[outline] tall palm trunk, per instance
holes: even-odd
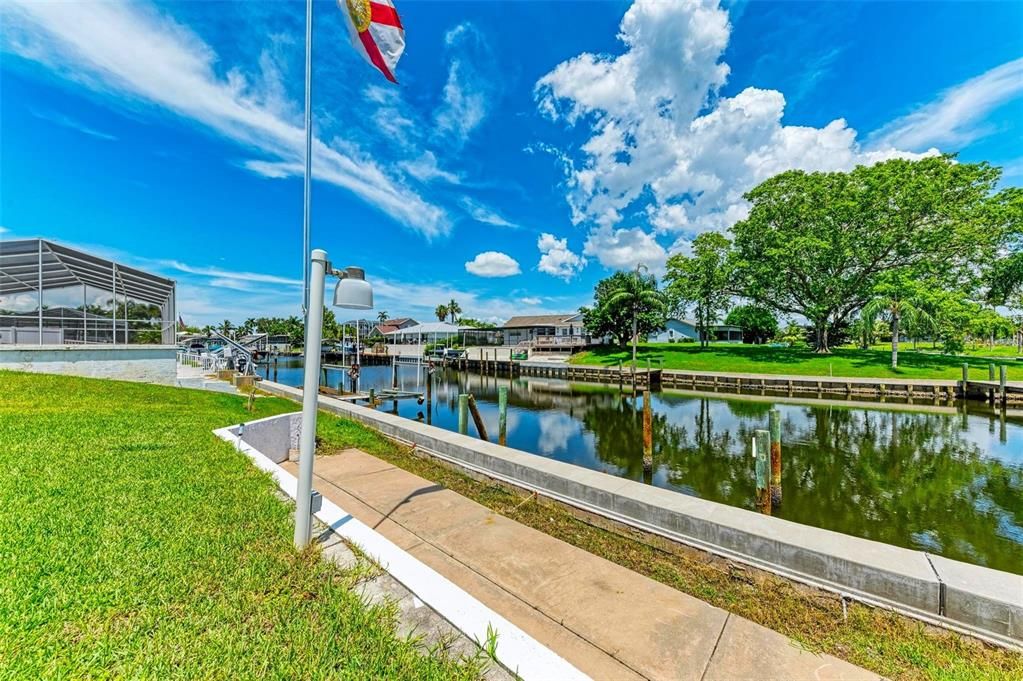
[[[897,313],[893,313],[892,318],[892,350],[891,365],[893,370],[898,368],[898,355],[899,345],[900,323],[900,318]]]
[[[633,374],[635,374],[637,362],[637,341],[638,339],[636,310],[634,306],[632,317],[632,362]]]

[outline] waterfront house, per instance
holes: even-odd
[[[701,340],[696,320],[670,318],[666,321],[664,328],[647,336],[647,342],[656,343],[695,342]],[[725,342],[742,343],[742,328],[738,326],[714,324],[709,326],[710,340],[714,342]]]
[[[502,327],[505,345],[514,346],[522,345],[539,350],[555,349],[571,351],[596,343],[599,339],[592,339],[583,326],[581,313],[567,313],[565,314],[518,316],[510,318]]]

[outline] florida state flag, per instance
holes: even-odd
[[[338,0],[338,4],[346,18],[354,47],[389,80],[396,83],[394,70],[404,50],[404,32],[398,15],[391,0]]]

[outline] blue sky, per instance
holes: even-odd
[[[313,246],[327,249],[336,265],[361,264],[376,287],[378,309],[429,321],[433,307],[454,297],[469,316],[498,320],[514,314],[571,311],[590,300],[593,283],[615,269],[644,263],[654,271],[702,231],[727,228],[745,215],[744,191],[785,168],[844,169],[886,158],[944,152],[1005,166],[1004,184],[1023,184],[1023,4],[615,2],[397,2],[408,43],[393,87],[354,53],[336,2],[315,2]],[[189,324],[298,313],[301,297],[303,2],[43,3],[12,0],[0,5],[0,239],[41,236],[96,251],[179,280],[179,311]]]

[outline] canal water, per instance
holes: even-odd
[[[833,401],[668,390],[653,394],[654,472],[645,476],[642,467],[642,403],[616,387],[535,377],[499,378],[437,369],[431,406],[412,399],[382,402],[379,409],[450,430],[457,430],[457,395],[463,391],[474,394],[492,440],[497,434],[497,390],[501,386],[509,387],[508,445],[531,453],[742,508],[755,510],[755,476],[749,444],[755,429],[767,427],[770,408],[781,411],[783,451],[783,504],[772,513],[789,520],[1023,574],[1023,410],[996,411],[975,403],[967,406]],[[362,367],[361,390],[390,388],[391,367]],[[277,382],[295,386],[302,384],[301,359],[280,360]],[[422,375],[413,367],[399,367],[399,388],[423,391]],[[336,388],[343,372],[329,371],[327,383]]]

